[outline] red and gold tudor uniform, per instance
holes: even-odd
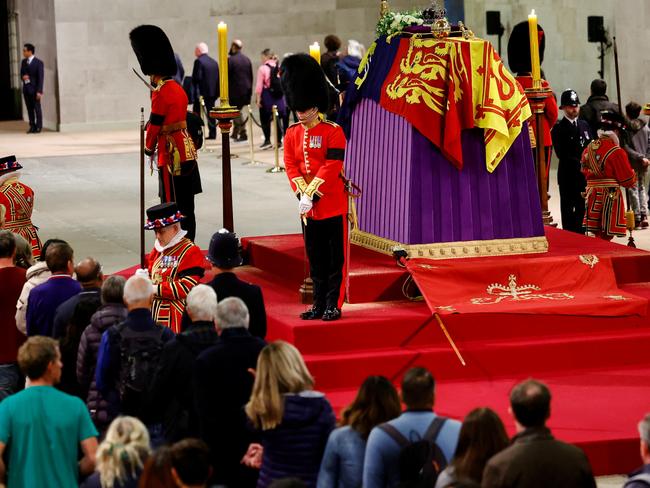
[[[309,260],[311,277],[314,284],[314,306],[322,311],[327,308],[336,307],[340,309],[344,299],[344,279],[345,245],[347,230],[347,195],[345,190],[343,174],[343,163],[346,144],[345,136],[341,127],[334,123],[317,118],[312,127],[306,128],[300,123],[290,126],[285,135],[284,150],[284,163],[291,187],[299,199],[303,194],[312,199],[313,207],[306,215],[306,223],[304,227],[305,243]]]
[[[586,199],[586,210],[583,224],[587,232],[591,232],[604,239],[610,239],[615,236],[625,236],[626,232],[625,207],[621,187],[631,188],[636,182],[636,175],[629,163],[626,152],[613,140],[608,135],[604,135],[589,144],[583,153],[581,161],[582,171],[587,180]]]
[[[22,236],[31,246],[33,256],[36,260],[41,254],[41,243],[36,229],[31,220],[34,203],[34,192],[30,187],[19,181],[19,175],[14,172],[22,168],[14,156],[10,156],[0,159],[0,203],[5,209],[5,221],[4,228]]]
[[[185,237],[173,239],[171,244],[166,247],[161,247],[158,242],[147,258],[149,274],[155,290],[152,310],[152,314],[155,321],[170,328],[175,333],[181,332],[181,325],[183,313],[185,309],[185,299],[192,288],[197,285],[203,276],[205,269],[205,259],[199,247]],[[155,206],[147,210],[148,218],[145,228],[152,229],[168,226],[181,221],[183,216],[174,203],[168,203]]]

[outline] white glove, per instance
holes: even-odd
[[[149,273],[147,269],[140,268],[135,271],[134,276],[150,279]]]
[[[312,199],[311,199],[305,194],[303,194],[299,202],[299,212],[302,216],[306,214],[312,209],[313,205]]]

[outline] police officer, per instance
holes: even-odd
[[[553,126],[551,133],[553,146],[559,160],[558,173],[558,181],[560,193],[561,220],[563,229],[574,232],[584,234],[583,220],[585,209],[585,202],[583,196],[587,182],[581,171],[580,161],[582,153],[592,138],[589,125],[586,121],[579,119],[580,103],[577,93],[571,89],[567,89],[561,94],[560,107],[564,113],[564,117]]]

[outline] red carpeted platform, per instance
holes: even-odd
[[[445,315],[445,323],[467,362],[465,368],[460,364],[435,322],[429,321],[430,313],[424,301],[412,302],[403,298],[402,286],[408,275],[391,257],[351,246],[349,304],[345,304],[342,320],[333,323],[301,321],[297,316],[308,307],[299,302],[298,288],[307,272],[302,237],[298,235],[243,238],[242,242],[249,265],[236,269],[239,276],[262,286],[267,307],[269,340],[283,339],[293,343],[301,350],[316,381],[316,388],[325,392],[337,411],[350,402],[362,381],[369,375],[383,374],[398,384],[405,370],[414,365],[428,366],[437,379],[436,411],[460,420],[476,406],[488,406],[497,410],[512,435],[514,425],[507,412],[509,390],[517,381],[533,376],[548,383],[553,393],[551,427],[558,438],[578,445],[585,450],[597,475],[627,473],[639,464],[637,422],[650,408],[650,357],[646,349],[650,339],[649,318],[636,315],[617,317],[499,313]],[[650,299],[650,253],[574,234],[553,228],[546,228],[550,249],[544,256],[556,257],[592,254],[611,257],[617,284],[624,292]],[[513,257],[465,258],[466,263],[480,259],[507,264]],[[522,256],[534,265],[541,255]],[[130,276],[132,268],[122,273]]]
[[[589,456],[596,474],[625,473],[639,464],[637,422],[650,408],[650,361],[646,349],[650,336],[648,317],[632,316],[616,317],[506,314],[494,313],[452,315],[445,317],[445,323],[467,361],[467,366],[461,366],[435,322],[427,322],[431,314],[424,302],[411,302],[403,298],[402,286],[408,275],[391,257],[352,246],[349,279],[349,303],[344,308],[343,320],[332,323],[300,321],[297,315],[308,307],[299,303],[298,289],[307,271],[301,235],[244,238],[242,242],[250,265],[237,270],[242,277],[263,286],[269,321],[269,340],[284,339],[295,344],[302,352],[320,390],[325,391],[336,409],[340,409],[352,399],[360,383],[370,374],[383,374],[398,383],[404,371],[415,364],[430,367],[438,381],[436,409],[443,414],[460,419],[476,406],[489,406],[497,410],[512,434],[512,422],[507,412],[509,390],[518,380],[531,376],[544,380],[550,385],[554,396],[550,426],[558,438],[580,445]],[[558,257],[592,253],[600,257],[610,256],[618,285],[624,292],[650,299],[650,253],[547,227],[550,250],[545,256]],[[462,260],[485,259],[506,264],[512,257],[470,258]],[[534,260],[541,255],[529,255],[522,258]]]

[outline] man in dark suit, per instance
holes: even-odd
[[[585,201],[583,196],[586,186],[586,180],[581,171],[581,157],[584,150],[592,139],[590,126],[586,121],[579,118],[580,110],[580,102],[577,94],[574,90],[568,89],[561,94],[560,107],[563,111],[565,116],[555,124],[551,132],[553,146],[559,160],[558,171],[558,181],[560,193],[561,220],[563,230],[584,234],[583,220],[585,211]]]
[[[41,101],[43,93],[44,73],[44,65],[42,61],[34,56],[35,48],[33,44],[25,43],[23,49],[23,54],[24,58],[21,63],[21,68],[20,73],[23,84],[23,94],[28,113],[30,128],[26,133],[40,133],[42,129],[42,118]]]
[[[491,458],[485,466],[481,487],[486,488],[597,488],[589,462],[583,451],[574,446],[555,439],[545,424],[550,415],[551,394],[547,386],[533,379],[529,379],[515,386],[510,395],[511,412],[514,417],[517,433],[512,440],[511,445]]]
[[[195,53],[196,59],[193,66],[192,79],[194,87],[195,100],[194,107],[194,112],[200,115],[200,109],[198,97],[203,96],[208,121],[209,133],[207,139],[216,139],[216,124],[215,120],[209,117],[210,110],[214,107],[216,99],[219,97],[219,66],[217,61],[208,55],[208,47],[206,43],[200,42],[195,49]]]
[[[233,131],[231,139],[242,142],[248,138],[245,124],[241,112],[243,106],[250,104],[252,94],[253,78],[253,73],[251,60],[242,52],[243,45],[241,40],[235,39],[232,43],[229,54],[228,64],[229,82],[230,88],[229,90],[230,104],[236,107],[240,110],[240,114],[233,122]]]
[[[215,290],[219,301],[229,297],[237,297],[243,300],[247,307],[250,315],[250,324],[248,328],[251,335],[264,339],[266,335],[267,323],[265,308],[261,287],[240,280],[232,270],[243,263],[239,251],[239,241],[235,234],[230,232],[226,229],[221,229],[212,236],[207,257],[208,261],[212,264],[212,270],[216,277],[208,284]]]
[[[231,297],[222,300],[217,307],[217,330],[220,335],[216,344],[202,352],[194,362],[193,388],[202,439],[210,446],[213,464],[213,482],[218,485],[243,488],[255,487],[258,473],[240,463],[250,443],[256,441],[253,431],[249,427],[244,408],[251,395],[255,375],[250,372],[256,368],[258,355],[267,343],[261,339],[253,336],[248,332],[249,313],[241,298]]]

